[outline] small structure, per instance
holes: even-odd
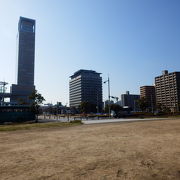
[[[31,110],[30,106],[0,106],[0,124],[2,124],[6,122],[22,122],[35,120],[35,115]]]
[[[8,83],[4,81],[0,81],[0,104],[1,106],[5,104],[5,103],[4,99],[7,98],[9,98],[11,96],[10,93],[6,93],[6,88],[7,90],[6,86]]]

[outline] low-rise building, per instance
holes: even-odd
[[[134,111],[139,111],[139,107],[137,102],[140,98],[140,95],[132,94],[129,93],[129,91],[126,91],[126,94],[122,94],[121,97],[121,103],[122,107],[128,107],[132,109]]]

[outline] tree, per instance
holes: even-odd
[[[158,103],[156,107],[156,110],[157,108],[158,112],[168,114],[171,112],[170,108],[163,105],[164,104]]]
[[[44,101],[45,101],[44,97],[39,93],[37,92],[39,91],[35,90],[33,92],[29,97],[29,98],[31,101],[31,110],[34,114],[35,113],[36,118],[35,119],[37,123],[38,121],[38,117],[37,117],[39,113],[39,110],[40,106],[43,102]]]
[[[114,114],[117,114],[124,109],[119,105],[117,104],[110,104],[110,109],[116,113]],[[109,112],[109,106],[107,103],[105,107],[105,112]]]
[[[85,113],[96,112],[96,105],[94,104],[92,104],[88,102],[83,101],[85,102],[81,102],[80,106],[79,107],[81,113]]]
[[[90,108],[89,107],[89,103],[87,102],[81,102],[80,106],[79,107],[80,112],[83,113],[88,113]]]
[[[138,100],[137,101],[138,104],[141,110],[144,111],[148,108],[148,103],[146,99],[146,98],[143,97]]]
[[[70,107],[71,113],[74,114],[78,114],[79,113],[79,109],[75,107]]]
[[[121,111],[122,111],[123,108],[121,106],[117,104],[111,104],[111,110],[112,110],[117,114]]]
[[[180,112],[180,102],[178,102],[178,107],[177,111]]]
[[[18,98],[17,100],[19,105],[28,105],[27,101],[26,103],[25,100],[22,98]]]
[[[159,112],[162,112],[163,110],[163,105],[160,103],[159,102],[156,106],[156,110]]]

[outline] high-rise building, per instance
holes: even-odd
[[[73,74],[73,75],[69,77],[71,78],[69,84],[70,102],[70,107],[74,107],[78,108],[81,103],[83,102],[87,102],[91,104],[96,105],[97,108],[97,112],[102,110],[102,77],[99,75],[102,73],[97,73],[96,71],[88,70],[83,70],[81,69]]]
[[[140,89],[140,98],[145,98],[147,102],[148,108],[149,110],[153,112],[155,110],[156,102],[155,87],[156,86],[141,86]]]
[[[168,108],[173,112],[179,111],[180,99],[180,72],[176,72],[168,73],[168,72],[166,69],[161,76],[155,77],[155,83],[156,97],[156,101],[157,105],[161,105],[166,108]]]
[[[121,105],[124,107],[128,107],[132,109],[134,111],[139,111],[139,107],[137,101],[138,100],[140,99],[140,95],[130,94],[129,91],[126,91],[126,94],[122,94],[121,97]]]
[[[20,18],[18,26],[17,46],[18,44],[17,53],[18,66],[17,69],[17,84],[13,84],[11,88],[11,102],[14,103],[29,103],[29,96],[33,91],[35,89],[34,82],[34,70],[35,50],[35,20],[27,18],[21,17]]]

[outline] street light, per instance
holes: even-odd
[[[109,118],[110,116],[110,80],[108,75],[108,80],[104,81],[104,83],[108,83],[108,97],[109,101],[108,105],[109,113]]]

